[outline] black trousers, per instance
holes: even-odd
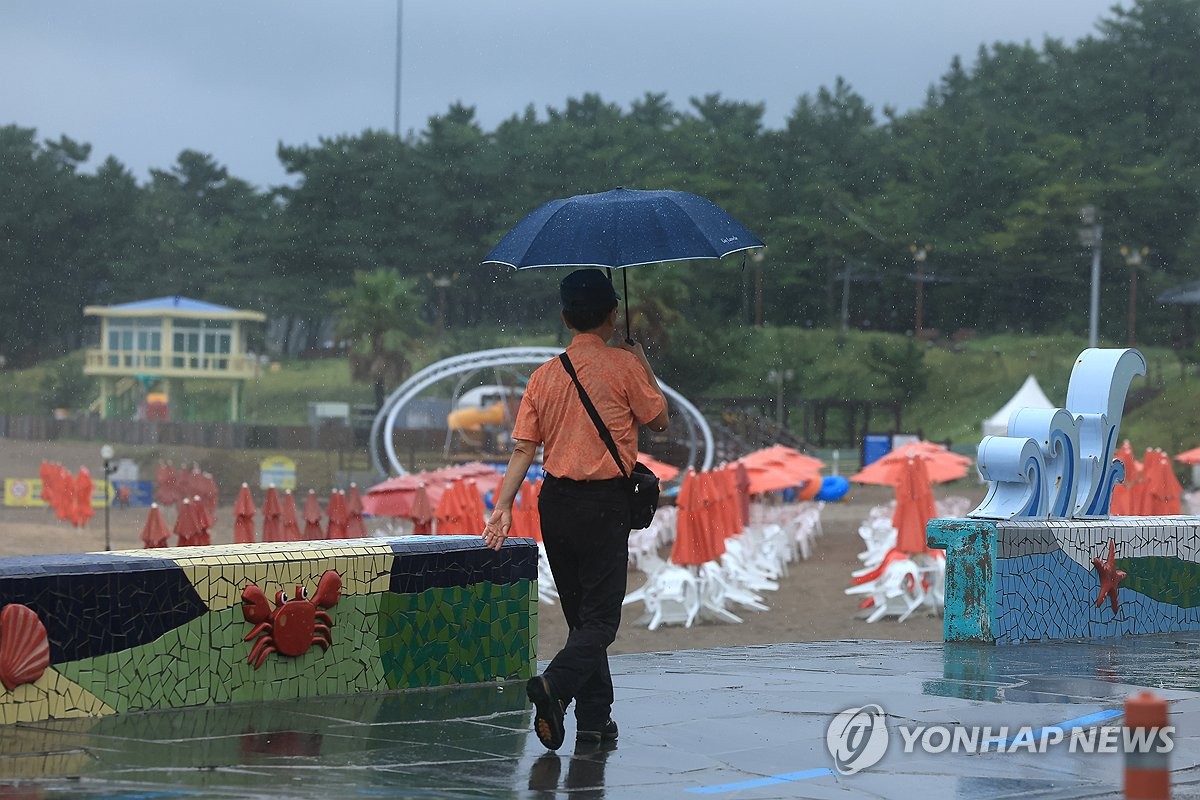
[[[606,649],[614,640],[621,620],[622,604],[627,588],[628,540],[630,532],[630,513],[624,479],[582,482],[546,476],[538,499],[543,540],[569,633],[566,643],[543,672],[553,695],[567,704],[574,698],[577,723],[580,730],[596,730],[609,718],[614,697]]]

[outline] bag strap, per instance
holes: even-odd
[[[576,386],[579,396],[585,408],[596,427],[599,434],[620,470],[622,477],[629,478],[621,461],[614,441],[610,432],[597,411],[580,382],[569,358],[564,351],[559,357],[564,367]]]

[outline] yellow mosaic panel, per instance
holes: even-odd
[[[257,584],[271,599],[280,588],[292,594],[295,586],[307,586],[310,598],[322,573],[330,569],[337,571],[342,579],[342,596],[375,594],[387,590],[394,553],[390,544],[361,539],[339,543],[307,541],[121,551],[120,555],[151,555],[172,561],[181,568],[195,587],[200,597],[214,612],[241,605],[241,592],[248,583]]]
[[[17,686],[13,691],[0,694],[0,724],[41,721],[50,718],[93,717],[114,714],[115,710],[91,693],[52,669],[48,669],[36,682]]]

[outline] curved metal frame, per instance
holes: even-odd
[[[370,434],[370,451],[372,466],[382,478],[389,474],[379,451],[379,444],[382,440],[387,462],[394,474],[403,475],[407,473],[396,455],[393,437],[396,422],[401,410],[427,388],[449,377],[482,369],[519,365],[540,365],[564,351],[559,348],[531,347],[518,347],[477,351],[441,360],[420,370],[409,378],[388,396],[373,422]],[[688,428],[689,462],[684,468],[695,466],[699,440],[703,442],[704,458],[698,469],[706,470],[712,467],[714,445],[712,432],[703,416],[696,407],[680,394],[660,380],[659,384],[667,398],[681,411]]]

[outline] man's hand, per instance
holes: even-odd
[[[512,522],[512,515],[511,508],[496,506],[493,511],[487,523],[482,536],[488,548],[498,551],[502,546],[508,535]]]

